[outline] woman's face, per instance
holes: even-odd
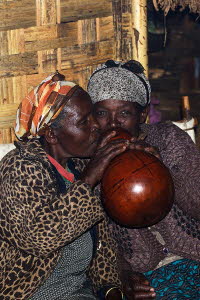
[[[90,97],[83,89],[77,93],[71,97],[66,106],[66,119],[62,121],[62,127],[56,130],[56,134],[58,141],[58,145],[61,156],[66,157],[88,157],[93,153],[96,148],[97,143],[99,136],[99,126],[92,114],[92,103]]]
[[[94,106],[94,115],[100,126],[100,129],[104,131],[105,130],[111,129],[116,127],[120,127],[127,130],[134,136],[138,136],[139,132],[139,126],[141,119],[141,113],[134,103],[126,101],[118,100],[108,99],[96,103]]]

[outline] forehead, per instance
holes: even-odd
[[[86,92],[82,91],[81,92],[72,96],[69,100],[67,104],[68,110],[71,114],[78,116],[83,116],[90,113],[92,109],[92,103],[90,97]]]
[[[95,103],[94,107],[97,108],[104,108],[109,110],[122,109],[128,109],[135,110],[136,108],[136,104],[132,102],[128,101],[119,100],[115,99],[108,99],[106,100],[100,101],[96,103]]]

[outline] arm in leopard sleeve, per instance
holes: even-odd
[[[121,288],[121,282],[119,278],[116,256],[116,246],[115,242],[109,232],[108,219],[106,218],[98,224],[97,227],[98,242],[96,251],[91,264],[88,272],[93,284],[95,291],[99,296],[100,291],[104,288],[105,291],[111,287],[117,287]]]
[[[12,156],[6,158],[12,161],[6,161],[1,169],[0,181],[1,195],[1,207],[0,234],[2,238],[21,250],[39,257],[46,257],[66,244],[71,242],[98,222],[104,216],[99,199],[91,190],[90,186],[80,181],[73,183],[66,192],[60,193],[57,186],[57,182],[47,167],[41,162],[35,161],[13,160]],[[7,166],[10,166],[9,171]]]

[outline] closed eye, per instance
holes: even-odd
[[[87,119],[82,119],[79,123],[79,125],[87,125],[88,123],[88,119],[86,118]]]

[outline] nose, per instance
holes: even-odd
[[[115,114],[111,114],[113,115],[110,115],[109,120],[109,124],[111,128],[117,127],[120,126],[120,123]]]
[[[100,127],[100,126],[96,119],[92,114],[91,116],[91,125],[92,131],[99,131]]]

